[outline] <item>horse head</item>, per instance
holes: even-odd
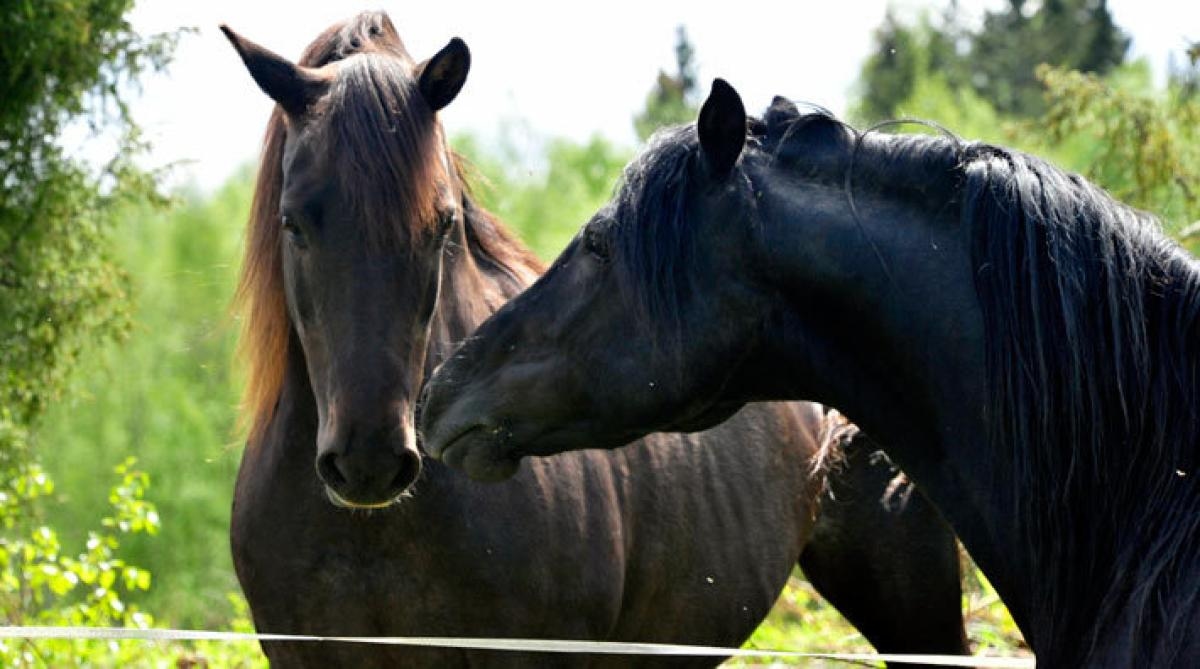
[[[280,347],[298,346],[303,356],[319,417],[316,468],[331,501],[346,508],[390,506],[418,477],[422,466],[411,415],[424,370],[430,318],[438,298],[443,244],[448,230],[462,216],[460,185],[435,114],[455,98],[465,80],[471,58],[465,44],[456,38],[426,62],[414,63],[385,18],[360,30],[331,31],[331,47],[310,66],[296,64],[222,27],[257,85],[280,106],[272,125],[279,141],[273,143],[270,129],[263,165],[280,172],[269,202],[256,203],[250,236],[263,267],[244,269],[243,287],[257,272],[260,282],[275,286],[274,297],[258,300],[251,311],[276,305],[276,317],[288,334]]]

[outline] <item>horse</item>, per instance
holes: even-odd
[[[626,169],[619,193],[589,221],[539,281],[491,317],[431,378],[421,421],[427,452],[480,478],[502,478],[520,456],[619,445],[631,436],[686,422],[700,427],[751,401],[806,398],[834,405],[874,437],[941,510],[1007,605],[1042,666],[1200,667],[1200,274],[1197,260],[1165,236],[1152,216],[1125,207],[1088,181],[1017,150],[942,136],[860,133],[825,113],[806,113],[777,97],[761,118],[747,118],[738,92],[718,78],[693,125],[666,132]]]
[[[456,97],[469,67],[469,49],[457,38],[425,62],[414,62],[385,13],[365,13],[322,32],[296,64],[222,27],[258,86],[278,103],[269,123],[255,192],[239,291],[246,327],[248,438],[237,480],[230,523],[235,569],[258,631],[337,636],[454,636],[543,637],[739,646],[768,613],[812,531],[825,475],[817,458],[824,415],[812,404],[774,404],[747,408],[718,429],[699,435],[655,435],[621,452],[595,451],[533,464],[497,488],[480,486],[437,462],[423,462],[413,430],[413,406],[423,377],[484,319],[539,275],[543,267],[498,221],[475,203],[466,186],[464,168],[448,148],[436,113]],[[813,562],[814,580],[829,579],[831,600],[858,611],[867,638],[895,651],[962,652],[964,648],[954,537],[929,506],[886,516],[866,494],[863,503],[827,515],[848,526]],[[720,658],[642,658],[514,653],[376,645],[268,641],[263,651],[278,666],[687,666],[715,664]],[[838,565],[860,564],[866,548],[897,553],[847,586]],[[884,522],[899,535],[877,542],[856,532]]]

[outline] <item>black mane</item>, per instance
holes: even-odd
[[[651,138],[649,148],[625,168],[611,211],[620,228],[614,231],[614,244],[620,248],[614,256],[622,263],[630,280],[623,285],[647,322],[671,323],[678,332],[678,305],[688,292],[689,273],[684,269],[691,265],[692,243],[686,224],[686,211],[691,181],[691,167],[700,145],[693,125],[661,129]]]
[[[1047,613],[1047,625],[1036,631],[1050,639],[1076,638],[1102,644],[1094,634],[1131,611],[1141,614],[1127,623],[1138,631],[1139,657],[1172,658],[1200,604],[1200,581],[1177,583],[1176,578],[1193,568],[1200,541],[1200,488],[1196,483],[1200,428],[1200,272],[1195,261],[1163,235],[1155,219],[1122,205],[1077,175],[1067,174],[1034,156],[978,145],[962,157],[961,220],[972,234],[976,285],[985,320],[994,449],[1011,459],[1017,515],[1033,559],[1030,570],[1036,608]],[[1096,612],[1087,629],[1058,629],[1052,626],[1066,606]]]
[[[778,96],[762,118],[748,118],[746,154],[754,153],[802,174],[806,178],[846,187],[849,194],[861,188],[884,192],[922,192],[957,188],[962,172],[959,163],[961,144],[956,138],[861,133],[817,106],[813,112],[801,114],[792,102]],[[700,150],[694,124],[663,129],[652,137],[648,148],[627,167],[609,212],[621,225],[613,236],[628,280],[628,295],[650,322],[678,324],[679,302],[689,294],[689,274],[693,264],[692,243],[686,220],[693,180],[691,170]],[[745,180],[745,205],[754,207],[752,184]]]
[[[810,179],[846,187],[848,203],[867,194],[906,197],[938,209],[957,208],[968,236],[985,325],[992,453],[1011,471],[998,472],[1016,506],[1012,511],[1030,561],[1020,569],[1034,598],[1032,631],[1052,649],[1060,639],[1084,639],[1084,648],[1118,641],[1096,638],[1099,629],[1130,629],[1135,637],[1125,645],[1138,657],[1167,662],[1178,654],[1200,607],[1200,579],[1191,578],[1200,545],[1200,265],[1163,234],[1155,218],[1125,206],[1086,180],[1019,151],[947,137],[861,133],[826,114],[799,114],[791,104],[778,98],[762,120],[750,119],[746,151]],[[632,286],[646,287],[634,294],[650,318],[674,323],[692,271],[694,242],[686,224],[690,166],[700,150],[693,126],[663,131],[627,170],[614,206],[624,228],[614,236]],[[747,180],[746,206],[754,207],[753,187]],[[1066,628],[1066,620],[1082,621],[1076,628]]]

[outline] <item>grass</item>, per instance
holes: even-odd
[[[769,615],[743,647],[749,649],[809,652],[869,653],[876,652],[865,638],[816,592],[800,571],[796,570]],[[1013,656],[1031,656],[1029,651],[1014,622],[991,585],[964,553],[963,611],[969,641],[975,654]],[[804,659],[784,659],[736,658],[723,665],[730,667],[768,667],[802,665],[806,667],[846,667],[844,662]],[[884,666],[880,663],[865,666]]]

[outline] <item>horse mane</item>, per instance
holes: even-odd
[[[623,264],[622,276],[628,277],[621,288],[638,308],[640,316],[650,323],[665,323],[678,333],[678,305],[689,292],[689,273],[680,269],[689,265],[693,243],[686,224],[686,204],[688,200],[691,165],[700,145],[693,125],[661,129],[651,137],[648,148],[624,169],[610,213],[620,227],[615,233],[614,242],[620,246],[614,260]]]
[[[535,258],[494,217],[471,201],[463,161],[445,148],[437,118],[421,97],[411,74],[414,63],[385,12],[365,12],[326,29],[305,50],[298,64],[316,68],[337,61],[340,68],[328,94],[312,110],[322,124],[320,140],[339,148],[331,153],[339,184],[356,208],[348,215],[367,222],[365,230],[370,242],[400,252],[409,247],[403,243],[436,224],[434,172],[444,166],[462,198],[467,236],[473,256],[516,276],[528,268],[540,268]],[[277,106],[268,121],[247,231],[247,243],[234,305],[244,315],[239,355],[249,367],[239,423],[250,445],[260,442],[271,419],[284,382],[291,335],[283,287],[279,208],[283,185],[282,159],[289,121]]]
[[[342,192],[347,193],[351,208],[344,215],[367,224],[363,228],[370,241],[378,245],[393,244],[390,250],[398,252],[411,246],[404,242],[437,226],[437,189],[431,187],[443,153],[442,139],[435,115],[417,89],[410,64],[389,54],[364,51],[341,60],[337,75],[326,98],[316,106],[314,122],[321,128],[321,143],[336,150],[326,150]]]
[[[1169,664],[1185,645],[1200,612],[1200,580],[1189,577],[1200,549],[1200,489],[1195,482],[1200,449],[1200,264],[1166,236],[1156,218],[1124,205],[1083,178],[1023,152],[946,136],[862,134],[837,120],[815,123],[822,131],[787,141],[797,127],[813,125],[814,116],[788,116],[772,105],[767,124],[776,155],[800,154],[788,167],[807,169],[812,177],[844,185],[851,206],[858,190],[930,204],[936,217],[955,211],[968,236],[985,336],[990,450],[1005,469],[996,474],[1008,487],[1000,491],[1024,541],[1029,563],[1021,565],[1035,618],[1029,631],[1051,649],[1064,639],[1079,639],[1086,654],[1112,639],[1099,638],[1102,630],[1125,629],[1132,663]],[[1087,664],[1087,656],[1043,659],[1051,664]]]
[[[1097,632],[1133,611],[1139,657],[1166,660],[1178,652],[1200,607],[1200,580],[1180,581],[1195,565],[1200,533],[1200,490],[1195,481],[1200,451],[1200,273],[1196,262],[1163,234],[1156,219],[1121,204],[1079,176],[1065,173],[1036,157],[981,144],[967,150],[962,159],[961,222],[970,229],[977,290],[983,311],[991,403],[991,444],[1011,460],[1015,510],[1033,558],[1029,573],[1062,587],[1031,587],[1048,622],[1035,631],[1049,639],[1076,638],[1095,646]],[[1086,627],[1073,630],[1054,625],[1072,608],[1089,616],[1074,616]]]
[[[1200,264],[1164,235],[1155,218],[1125,206],[1086,180],[1019,151],[947,137],[861,133],[824,113],[802,114],[778,98],[762,120],[749,119],[747,151],[807,178],[846,188],[848,202],[870,192],[929,204],[940,219],[955,211],[968,236],[984,323],[991,451],[1006,470],[996,472],[1019,531],[1030,563],[1021,565],[1035,618],[1030,631],[1052,649],[1065,639],[1080,639],[1085,653],[1113,640],[1099,638],[1100,629],[1128,629],[1133,656],[1166,664],[1184,648],[1200,607],[1200,580],[1193,577],[1200,545],[1200,333]],[[687,286],[693,240],[685,219],[690,164],[700,150],[693,126],[664,130],[625,173],[625,184],[614,205],[630,225],[616,236],[638,302],[653,319],[674,319]],[[1049,663],[1086,664],[1086,658],[1045,658]],[[753,186],[748,185],[744,204],[754,207]]]
[[[651,323],[667,324],[667,331],[680,337],[679,305],[691,292],[690,273],[693,251],[693,238],[687,222],[687,208],[693,181],[692,166],[699,157],[699,142],[694,123],[661,129],[651,137],[647,148],[625,168],[613,202],[599,216],[620,222],[612,240],[619,248],[615,261],[622,264],[623,290],[642,318]],[[821,159],[811,153],[806,159],[807,164],[816,166],[831,155],[844,162],[851,146],[844,133],[847,126],[819,107],[809,114],[800,114],[792,102],[777,97],[763,119],[748,117],[746,153],[784,146],[795,135],[801,134],[812,144],[829,145],[837,150],[821,152]],[[735,171],[740,176],[747,206],[753,207],[752,186],[746,177]],[[837,172],[834,168],[812,169],[812,176]],[[769,160],[788,158],[772,151]]]

